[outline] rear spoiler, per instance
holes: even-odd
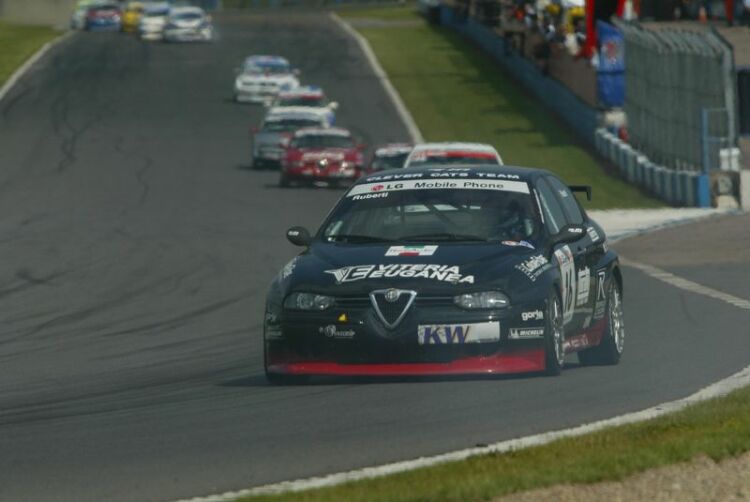
[[[592,200],[592,187],[588,185],[570,185],[569,188],[572,192],[585,192],[587,197],[587,200],[590,201]]]

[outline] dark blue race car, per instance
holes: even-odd
[[[118,4],[99,4],[91,7],[87,10],[84,27],[88,31],[119,31],[121,26],[121,14]]]
[[[289,241],[306,249],[283,268],[272,284],[267,299],[264,328],[265,371],[270,380],[281,381],[308,375],[426,375],[542,372],[560,374],[566,353],[577,352],[582,364],[618,364],[625,336],[622,302],[623,282],[617,255],[607,245],[603,229],[587,216],[573,192],[591,193],[590,187],[569,187],[549,171],[498,166],[462,167],[387,170],[362,178],[344,195],[314,236],[299,226],[287,231]]]

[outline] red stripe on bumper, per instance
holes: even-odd
[[[507,374],[544,371],[545,367],[545,358],[543,348],[510,352],[489,356],[470,357],[445,363],[400,363],[378,364],[343,364],[327,361],[294,362],[269,365],[268,370],[271,373],[295,375],[369,376],[419,376],[442,375],[485,374]]]

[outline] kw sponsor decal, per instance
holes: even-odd
[[[360,184],[355,186],[347,193],[347,198],[366,193],[381,192],[390,192],[404,190],[456,189],[457,190],[490,190],[523,193],[530,194],[527,182],[517,181],[503,181],[483,179],[463,179],[459,180],[449,179],[436,179],[432,180],[407,180],[395,182],[367,183]]]
[[[500,324],[497,322],[489,322],[485,323],[461,324],[435,325],[418,325],[418,343],[421,345],[450,345],[474,343],[488,343],[500,341]]]
[[[524,322],[532,320],[543,320],[544,318],[544,314],[542,310],[535,310],[537,311],[522,312],[521,317]]]
[[[511,328],[509,332],[509,339],[523,339],[542,338],[544,335],[544,328]]]
[[[386,252],[385,256],[432,256],[439,247],[436,245],[407,245],[405,246],[391,246]]]
[[[586,267],[578,271],[577,284],[577,290],[576,307],[585,305],[589,302],[590,278],[590,269]]]
[[[454,266],[431,264],[389,264],[387,265],[362,265],[350,266],[324,271],[334,276],[337,284],[347,283],[367,279],[395,278],[410,279],[423,279],[440,281],[452,283],[461,283],[474,284],[474,275],[462,275],[458,266]]]
[[[515,266],[515,268],[523,273],[533,282],[537,280],[537,279],[545,269],[545,266],[550,262],[542,255],[536,255]]]

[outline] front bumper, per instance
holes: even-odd
[[[359,305],[350,304],[335,307],[326,312],[308,313],[286,311],[276,320],[272,315],[265,325],[264,336],[267,373],[284,375],[385,376],[500,374],[537,372],[545,370],[544,331],[544,320],[522,321],[521,314],[529,310],[544,310],[543,304],[506,309],[488,314],[466,311],[451,305],[430,300],[431,306],[417,305],[394,330],[387,329],[367,303],[359,299]],[[474,326],[489,322],[499,324],[499,337],[486,342],[427,344],[424,340],[420,343],[418,332],[425,326]],[[536,336],[517,338],[518,330],[534,331]],[[340,321],[343,314],[346,318],[345,322]]]
[[[235,96],[236,100],[241,102],[264,103],[268,100],[276,97],[279,91],[278,87],[264,86],[235,86]]]
[[[212,31],[210,28],[196,29],[181,29],[165,30],[164,35],[164,39],[167,41],[183,42],[202,41],[210,41],[212,38]]]
[[[353,165],[343,167],[339,164],[333,164],[323,167],[313,164],[310,164],[300,167],[287,168],[285,172],[288,177],[294,180],[317,181],[354,181],[360,177],[361,169]]]

